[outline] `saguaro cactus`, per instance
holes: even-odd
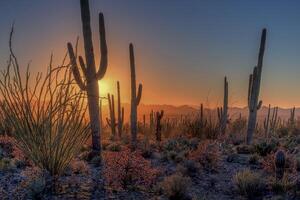
[[[269,104],[268,110],[268,114],[266,118],[264,120],[264,128],[266,137],[269,138],[270,134],[274,133],[276,129],[277,128],[279,123],[278,114],[278,107],[274,107],[272,113],[272,118],[271,115],[271,105]]]
[[[224,79],[224,94],[223,107],[219,108],[217,108],[218,112],[219,123],[220,125],[220,130],[222,134],[225,134],[226,130],[226,128],[228,120],[228,84],[226,76]]]
[[[253,72],[250,76],[249,79],[248,98],[248,102],[249,114],[248,121],[247,136],[246,141],[249,145],[252,141],[253,135],[255,130],[257,114],[257,110],[261,109],[262,101],[258,101],[260,89],[261,76],[263,63],[263,58],[265,49],[266,37],[266,29],[263,29],[262,32],[260,46],[257,66],[254,67]]]
[[[116,135],[116,126],[117,126],[115,114],[115,110],[114,95],[112,95],[108,94],[108,98],[109,108],[110,119],[106,118],[107,122],[108,125],[110,126],[112,135],[112,139],[114,140]]]
[[[100,153],[101,147],[100,139],[101,134],[99,114],[99,88],[98,81],[104,77],[107,67],[108,58],[107,53],[107,49],[105,31],[104,18],[102,13],[99,13],[99,23],[100,45],[101,58],[100,65],[98,71],[96,71],[94,52],[92,41],[92,34],[90,22],[89,0],[80,0],[82,26],[84,42],[85,58],[85,63],[83,58],[79,55],[79,62],[85,81],[82,80],[72,45],[71,42],[67,44],[72,69],[74,77],[77,83],[81,90],[85,90],[87,92],[88,106],[91,126],[92,138],[92,147],[94,153]]]
[[[137,140],[137,107],[139,104],[141,99],[142,93],[142,84],[139,84],[138,88],[138,92],[136,94],[136,79],[135,66],[134,49],[133,44],[130,44],[129,46],[130,60],[131,80],[131,112],[130,116],[131,124],[130,122],[131,128],[131,143],[132,149],[135,149]]]
[[[162,129],[161,120],[164,114],[164,112],[162,109],[161,112],[156,112],[156,139],[159,143],[161,140],[161,131]]]
[[[295,107],[293,107],[290,112],[290,116],[288,120],[288,123],[290,127],[294,127],[295,125]]]
[[[120,88],[120,84],[118,80],[117,82],[117,86],[118,102],[118,134],[119,138],[121,138],[123,129],[124,117],[124,107],[121,107],[121,103]]]

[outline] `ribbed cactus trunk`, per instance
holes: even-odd
[[[116,136],[116,125],[117,127],[115,115],[115,110],[114,95],[112,95],[108,94],[108,98],[109,108],[110,119],[106,118],[107,122],[108,125],[110,126],[112,135],[112,140],[115,140]]]
[[[139,104],[141,99],[142,91],[142,84],[139,84],[138,91],[137,93],[136,90],[136,81],[135,64],[134,49],[132,44],[129,45],[130,61],[131,81],[131,111],[130,115],[131,135],[131,146],[133,150],[136,148],[137,140],[137,107]]]
[[[266,29],[263,29],[262,32],[260,46],[257,66],[255,66],[253,70],[253,74],[250,75],[249,79],[248,100],[249,115],[248,120],[247,135],[246,142],[247,144],[251,144],[255,130],[256,124],[257,114],[257,110],[261,109],[262,101],[258,101],[259,97],[261,78],[262,69],[263,63],[263,58],[265,49],[266,37]]]
[[[73,74],[76,81],[81,90],[85,90],[87,92],[88,106],[91,128],[93,153],[98,154],[101,152],[101,147],[100,138],[101,134],[99,112],[99,88],[98,81],[102,79],[106,71],[107,67],[107,47],[106,43],[105,34],[104,18],[102,13],[99,13],[99,23],[100,45],[101,58],[100,65],[97,72],[96,69],[93,46],[92,41],[92,34],[90,22],[89,0],[81,0],[80,3],[81,9],[81,13],[82,27],[84,40],[85,60],[79,55],[79,63],[85,80],[82,79],[79,68],[77,64],[76,57],[71,43],[68,43],[68,50],[70,58]]]
[[[220,131],[223,135],[225,134],[228,120],[228,82],[226,76],[224,79],[224,95],[223,104],[223,108],[219,109],[218,108],[218,112],[220,123]]]
[[[117,122],[118,128],[118,135],[120,139],[122,136],[123,127],[124,119],[124,107],[121,107],[121,101],[120,88],[120,84],[118,80],[117,82],[117,89],[118,101],[117,99],[118,103],[117,101],[118,105],[118,124]]]
[[[156,112],[156,140],[157,142],[161,142],[162,138],[161,140],[162,137],[161,136],[162,125],[161,124],[161,119],[163,118],[164,112],[162,109],[161,112]]]

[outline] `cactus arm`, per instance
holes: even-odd
[[[86,78],[87,76],[87,70],[83,59],[82,56],[79,56],[79,63],[83,73]]]
[[[257,106],[257,110],[259,110],[261,108],[262,104],[262,100],[260,100]]]
[[[80,75],[80,74],[76,60],[76,59],[73,48],[71,43],[68,43],[67,45],[70,59],[72,72],[75,80],[78,85],[79,86],[81,90],[86,90],[86,86],[83,81]]]
[[[96,76],[98,80],[101,80],[104,76],[106,72],[108,63],[108,54],[106,41],[105,30],[104,17],[102,13],[99,13],[99,29],[100,41],[100,45],[101,59],[99,68],[97,73]]]
[[[139,105],[141,99],[142,93],[142,84],[139,84],[138,91],[137,95],[136,100],[137,105]]]

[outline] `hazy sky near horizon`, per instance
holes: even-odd
[[[248,78],[257,60],[261,29],[265,27],[268,31],[264,63],[262,77],[261,98],[265,104],[279,105],[283,107],[300,106],[300,93],[298,89],[300,85],[300,1],[254,0],[250,1],[226,0],[222,1],[214,0],[190,0],[184,1],[172,0],[90,0],[94,46],[97,59],[95,63],[99,63],[98,20],[98,12],[104,12],[109,54],[109,65],[103,83],[109,92],[116,92],[116,81],[120,80],[124,103],[130,101],[130,79],[128,43],[132,42],[135,47],[137,81],[143,83],[144,88],[142,102],[146,104],[171,104],[175,105],[204,103],[215,106],[222,102],[224,76],[228,76],[229,86],[230,106],[246,106]],[[50,54],[53,53],[57,65],[61,61],[66,52],[66,44],[69,40],[74,43],[78,35],[80,38],[79,42],[82,49],[82,36],[79,0],[12,0],[2,1],[0,3],[0,63],[3,70],[8,57],[8,42],[11,25],[15,21],[15,32],[13,42],[15,52],[24,68],[31,59],[31,71],[44,71],[49,63]]]

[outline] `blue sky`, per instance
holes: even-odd
[[[143,103],[166,104],[180,105],[185,104],[199,104],[208,100],[210,106],[215,106],[222,101],[223,76],[227,75],[229,80],[230,106],[242,106],[246,105],[248,77],[257,61],[257,58],[261,28],[268,28],[267,45],[263,70],[261,97],[264,103],[286,107],[293,106],[300,106],[300,94],[298,90],[300,71],[299,65],[300,61],[300,1],[261,1],[257,0],[247,1],[211,1],[190,0],[186,1],[172,0],[161,1],[157,0],[91,0],[92,26],[94,33],[94,44],[98,61],[98,52],[97,15],[100,11],[104,13],[106,26],[109,52],[109,65],[107,73],[103,81],[110,88],[109,92],[115,92],[115,80],[120,80],[123,90],[124,102],[129,101],[129,74],[128,45],[130,41],[134,43],[137,62],[137,79],[144,84],[144,89]],[[11,0],[9,1],[0,1],[0,24],[1,28],[0,41],[0,57],[1,69],[5,66],[8,55],[8,38],[11,25],[15,20],[14,49],[20,61],[25,66],[32,59],[32,71],[44,71],[47,65],[52,51],[58,64],[61,60],[66,51],[66,45],[68,41],[74,42],[77,36],[82,36],[81,27],[79,1],[75,0]]]

